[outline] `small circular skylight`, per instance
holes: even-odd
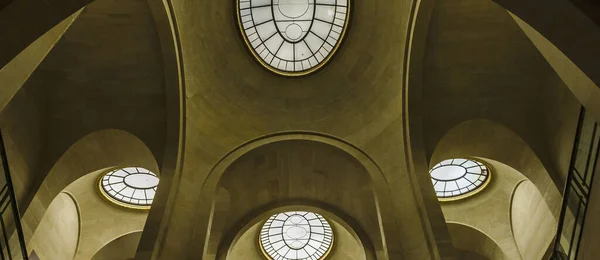
[[[109,200],[119,205],[136,208],[149,208],[153,201],[159,181],[157,175],[144,168],[136,167],[128,167],[113,170],[105,174],[100,180],[100,191]]]
[[[343,38],[348,23],[350,4],[349,0],[237,0],[238,22],[245,41],[255,57],[263,66],[276,73],[288,76],[294,76],[305,75],[316,70],[326,63],[336,51]]]
[[[284,212],[271,216],[262,227],[260,235],[260,241],[262,250],[269,259],[278,260],[298,260],[303,259],[317,260],[324,259],[330,250],[333,242],[333,232],[328,222],[320,215],[312,212],[296,211],[291,212]]]
[[[488,168],[480,162],[469,159],[448,159],[436,164],[430,171],[431,178],[437,197],[441,200],[448,200],[461,198],[475,193],[484,187],[489,182],[490,176]]]

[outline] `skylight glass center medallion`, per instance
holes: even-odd
[[[148,189],[154,187],[158,185],[158,179],[156,176],[148,174],[131,174],[124,178],[124,180],[125,184],[131,187],[141,189]]]
[[[448,165],[445,167],[440,167],[435,169],[431,171],[431,177],[438,180],[448,181],[458,179],[462,177],[467,173],[466,169],[460,166],[452,165]]]
[[[238,22],[245,42],[257,60],[266,68],[278,74],[288,76],[296,76],[305,75],[318,69],[324,65],[336,51],[344,36],[348,21],[350,8],[348,0],[237,0],[238,4],[237,9]]]

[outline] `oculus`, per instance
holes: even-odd
[[[140,209],[149,209],[153,201],[159,181],[158,176],[146,169],[138,167],[127,167],[125,168],[113,169],[101,177],[99,181],[99,188],[102,195],[111,202],[121,206]]]
[[[445,160],[437,164],[430,170],[430,174],[434,189],[439,200],[454,200],[464,198],[473,195],[481,190],[489,183],[490,177],[490,173],[488,167],[481,162],[469,159],[462,159],[451,159]]]
[[[333,241],[333,232],[331,227],[325,218],[318,214],[310,212],[300,211],[294,211],[281,213],[271,216],[265,223],[260,232],[260,243],[262,251],[268,259],[277,260],[320,260],[325,258],[331,249]]]
[[[328,62],[339,46],[344,36],[348,23],[350,7],[350,0],[237,0],[237,14],[239,26],[247,46],[258,61],[266,68],[278,74],[288,76],[299,76],[308,74],[317,70]]]

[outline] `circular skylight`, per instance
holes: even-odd
[[[281,75],[292,76],[305,75],[316,70],[326,63],[336,51],[345,33],[349,16],[350,5],[348,0],[237,0],[238,20],[245,41],[251,51],[261,64],[270,70]]]
[[[149,208],[153,201],[159,181],[157,175],[144,168],[136,167],[128,167],[113,170],[105,174],[100,181],[100,189],[102,194],[111,201],[123,206],[128,206],[136,208]]]
[[[443,200],[460,198],[470,194],[473,194],[483,188],[488,183],[490,174],[488,168],[480,162],[469,159],[448,159],[436,164],[430,171],[431,178],[437,197]]]
[[[312,212],[296,211],[291,212],[284,212],[271,216],[262,227],[260,235],[260,241],[264,254],[271,259],[278,260],[298,260],[303,259],[317,260],[322,259],[327,255],[331,248],[333,240],[333,233],[329,223],[320,215]]]

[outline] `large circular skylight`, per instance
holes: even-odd
[[[261,64],[270,70],[281,75],[292,76],[305,75],[316,70],[326,63],[335,52],[344,36],[349,16],[350,4],[349,0],[237,0],[238,20],[244,39],[249,48]]]
[[[430,171],[431,178],[436,194],[440,200],[461,198],[468,195],[473,194],[481,189],[489,182],[490,176],[488,168],[480,162],[469,159],[449,159],[441,162],[434,166]]]
[[[324,258],[330,250],[333,242],[333,233],[329,223],[320,215],[312,212],[296,211],[291,212],[284,212],[271,216],[262,227],[260,235],[260,241],[263,251],[268,258],[275,260],[298,260],[302,259],[319,260]]]
[[[109,200],[119,205],[137,208],[149,208],[153,201],[159,181],[157,175],[144,168],[136,167],[126,167],[128,168],[115,169],[105,174],[100,180],[100,191]]]

